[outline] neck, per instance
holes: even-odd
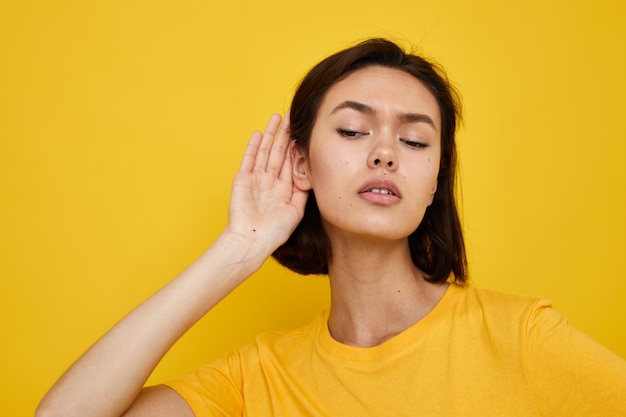
[[[338,341],[345,344],[362,347],[376,346],[405,330],[429,313],[443,295],[448,285],[430,283],[424,279],[424,274],[413,264],[406,239],[402,241],[378,243],[360,241],[358,245],[350,244],[348,250],[341,250],[345,246],[333,244],[333,260],[329,268],[331,291],[331,311],[328,324],[331,335]]]

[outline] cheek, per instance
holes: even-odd
[[[409,187],[414,190],[415,202],[420,206],[424,204],[430,205],[433,197],[438,185],[438,164],[431,162],[428,163],[416,164],[415,168],[403,174],[403,178]]]
[[[340,221],[343,216],[348,213],[351,205],[349,194],[355,186],[350,182],[349,178],[354,178],[355,174],[351,172],[354,162],[339,154],[332,155],[324,154],[326,155],[317,154],[318,158],[310,161],[310,174],[312,188],[315,194],[320,213],[322,217],[332,223]]]
[[[350,178],[351,172],[356,164],[347,157],[348,153],[339,150],[336,152],[322,152],[316,149],[316,153],[311,153],[309,160],[309,164],[311,184],[315,192],[317,187],[319,192],[337,188],[339,184],[337,180],[344,178]]]

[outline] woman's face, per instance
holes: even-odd
[[[378,66],[371,66],[354,72],[331,87],[321,103],[311,135],[308,155],[295,151],[294,178],[298,187],[314,189],[325,230],[331,240],[340,232],[370,238],[403,239],[413,232],[421,222],[426,209],[431,203],[436,189],[440,155],[440,136],[441,122],[438,104],[431,92],[416,78],[404,71]]]

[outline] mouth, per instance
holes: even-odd
[[[372,188],[366,191],[367,192],[375,193],[379,194],[394,195],[396,194],[392,191],[388,189],[380,188]]]
[[[391,181],[387,180],[378,179],[376,180],[370,181],[361,187],[358,193],[361,195],[365,195],[366,194],[374,196],[380,196],[380,198],[390,197],[394,197],[395,199],[399,199],[402,197],[400,192],[397,186]]]

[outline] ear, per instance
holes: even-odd
[[[295,185],[298,189],[305,191],[309,190],[312,188],[309,175],[309,169],[307,156],[301,148],[292,140],[290,143],[290,153],[292,169],[292,178]]]
[[[430,206],[432,203],[438,187],[438,180],[436,180],[436,181],[430,195],[430,201],[428,205]]]

